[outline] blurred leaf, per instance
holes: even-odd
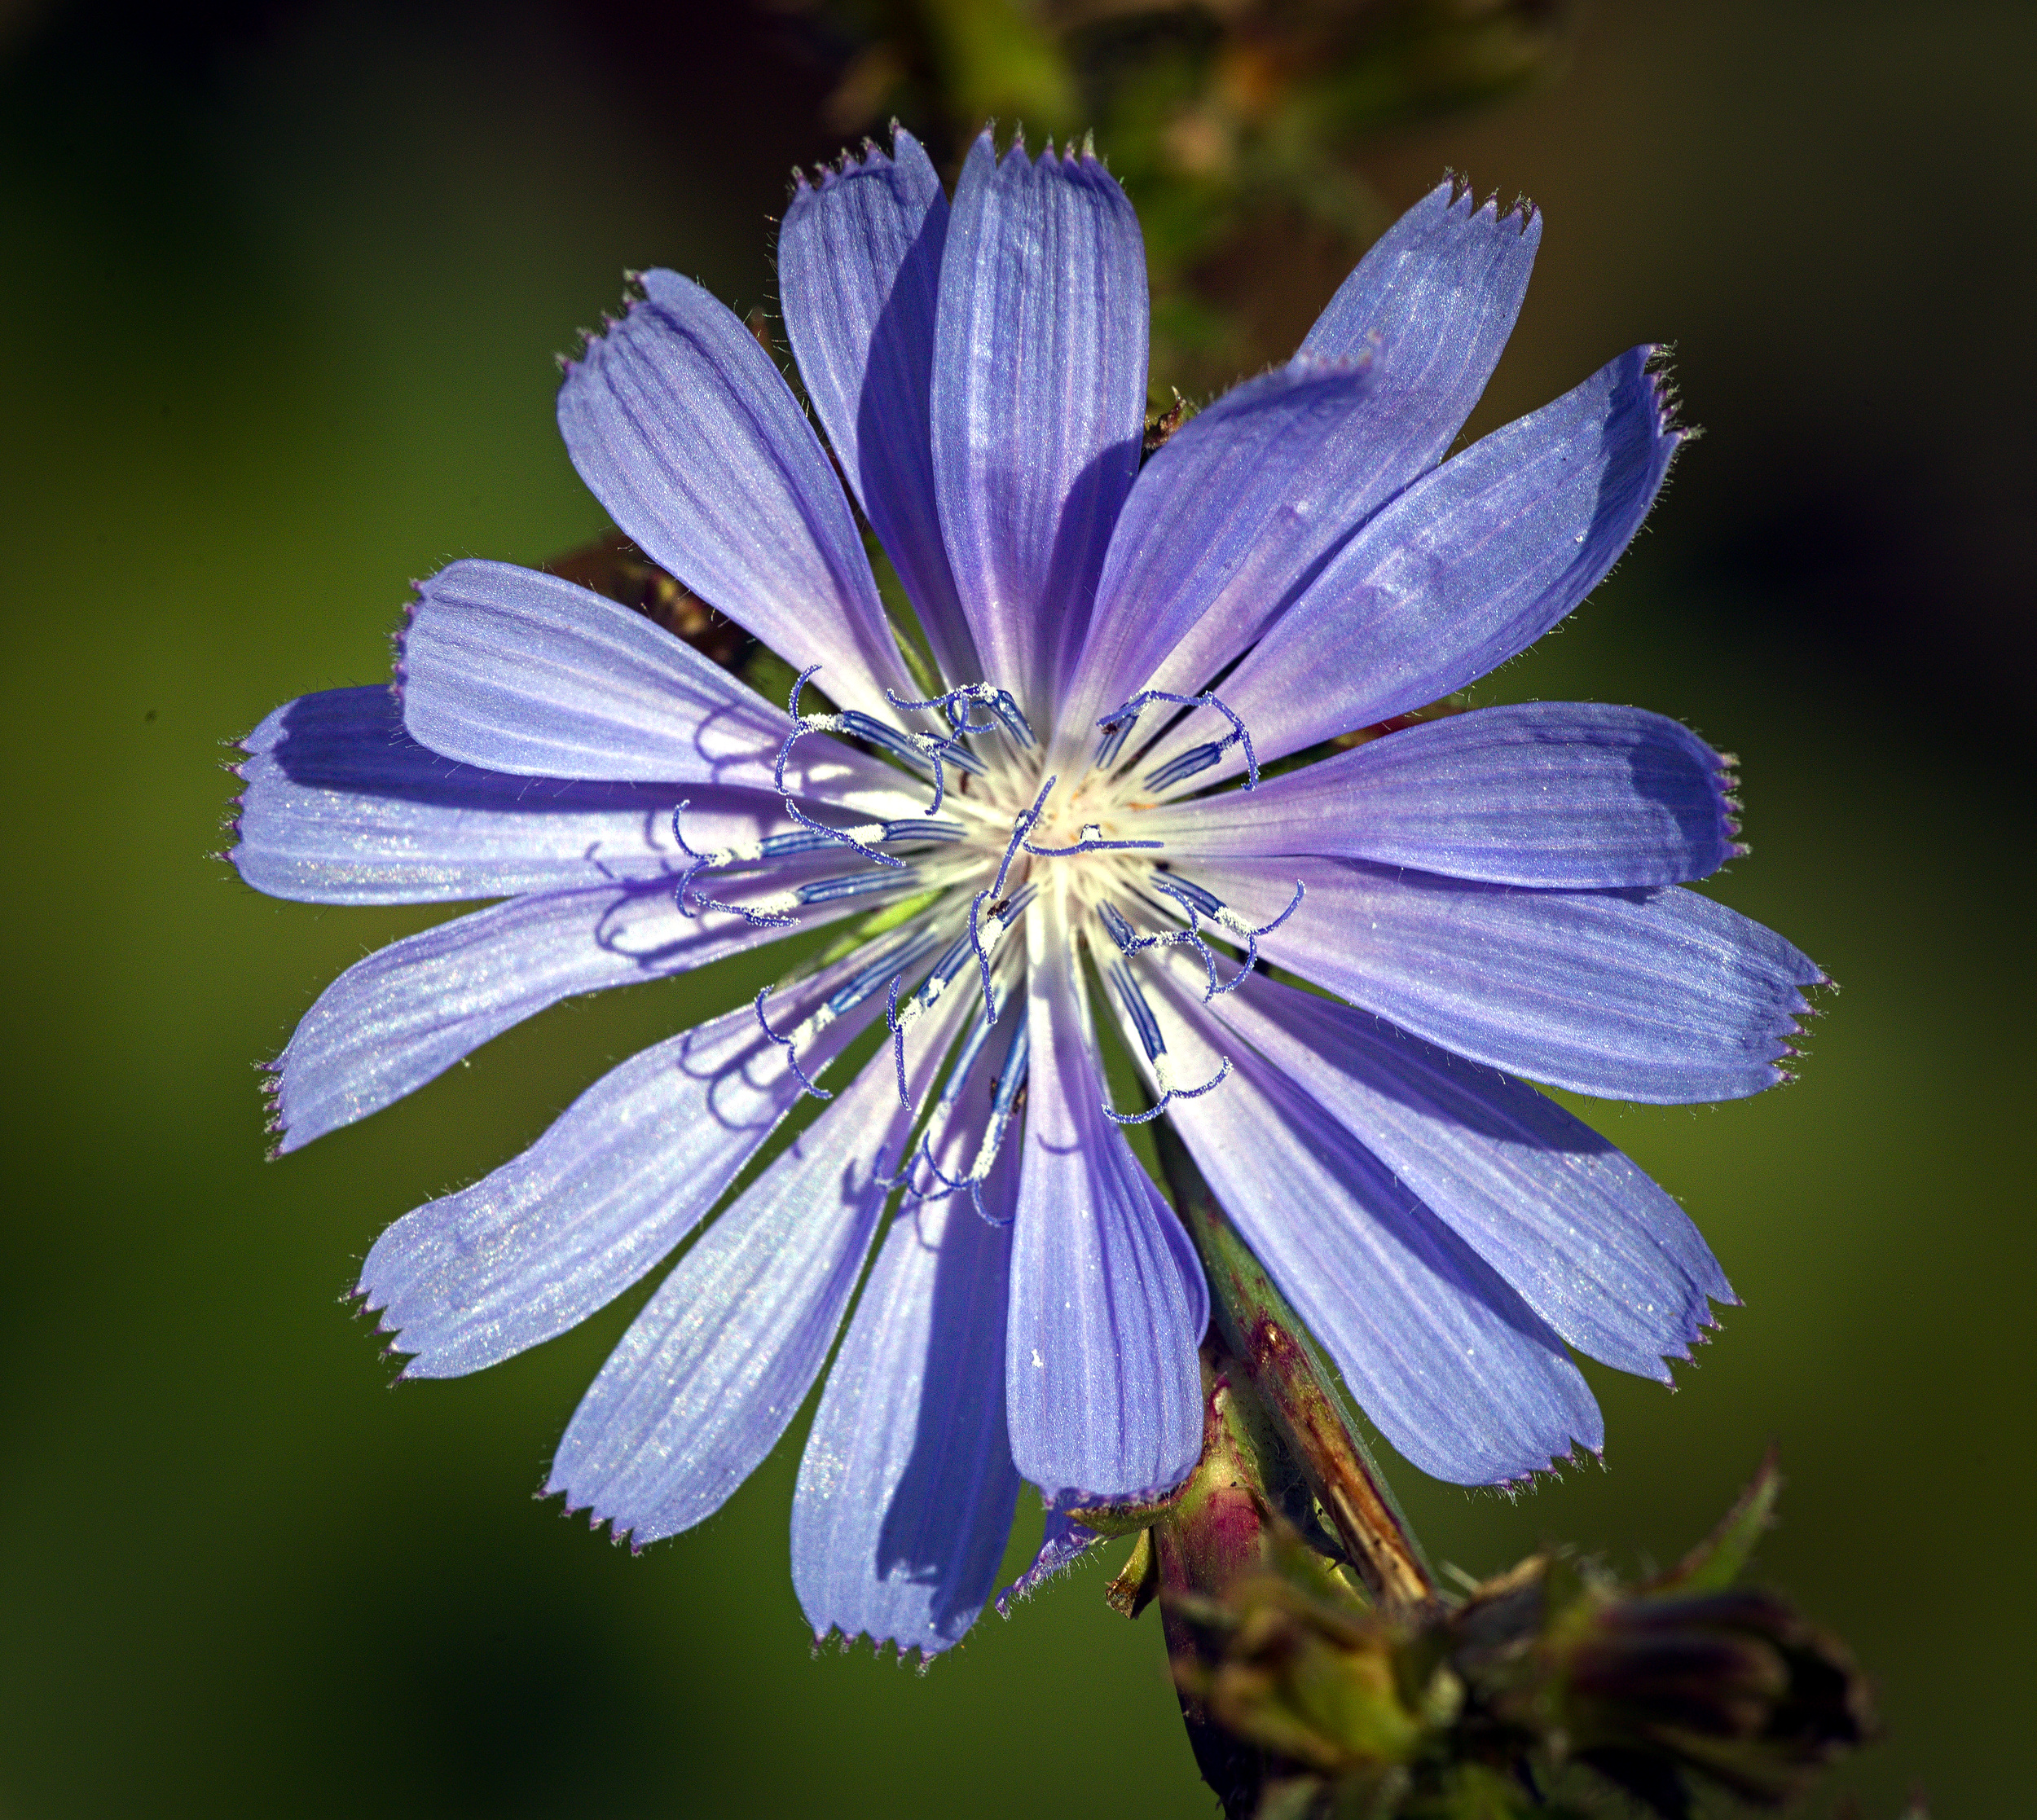
[[[1671,1569],[1638,1589],[1641,1593],[1683,1595],[1722,1590],[1734,1584],[1744,1572],[1759,1540],[1772,1523],[1781,1484],[1777,1452],[1772,1443],[1755,1477],[1716,1529]]]

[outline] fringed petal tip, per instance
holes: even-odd
[[[1000,1616],[1010,1620],[1013,1604],[1029,1598],[1050,1580],[1070,1569],[1081,1555],[1104,1538],[1099,1532],[1071,1521],[1059,1512],[1050,1511],[1040,1548],[1032,1563],[1015,1580],[996,1594],[993,1604]]]
[[[607,1528],[610,1545],[618,1547],[626,1546],[632,1557],[641,1555],[652,1542],[663,1538],[655,1536],[639,1541],[633,1528],[613,1513],[605,1512],[595,1503],[575,1504],[570,1488],[549,1476],[533,1495],[533,1501],[543,1502],[558,1497],[564,1500],[560,1514],[563,1519],[585,1514],[590,1532],[596,1535]]]
[[[860,151],[844,147],[832,162],[813,165],[810,178],[806,168],[796,165],[790,171],[791,197],[794,205],[816,192],[824,193],[842,181],[860,175],[890,169],[901,143],[917,146],[915,137],[895,117],[890,123],[891,145],[890,152],[867,134],[861,140]]]
[[[644,270],[626,267],[622,274],[623,315],[618,316],[604,309],[599,313],[599,328],[577,325],[572,332],[574,344],[572,351],[554,352],[553,359],[563,379],[571,375],[586,358],[592,348],[603,341],[645,301]]]
[[[1511,1502],[1542,1488],[1545,1483],[1560,1483],[1568,1475],[1595,1464],[1602,1472],[1607,1470],[1604,1442],[1595,1444],[1574,1439],[1568,1453],[1552,1456],[1546,1466],[1531,1467],[1516,1475],[1495,1481],[1486,1486],[1469,1488],[1473,1490],[1489,1490]]]
[[[407,583],[411,592],[402,604],[400,621],[390,634],[391,670],[388,689],[401,720],[409,673],[407,648],[424,600],[425,582],[414,578]]]
[[[274,1161],[294,1147],[288,1141],[288,1123],[282,1099],[284,1060],[280,1057],[253,1065],[262,1077],[257,1087],[263,1100],[264,1131],[276,1140],[267,1150],[267,1160]]]
[[[1641,376],[1655,403],[1656,437],[1670,444],[1671,456],[1685,442],[1696,440],[1703,433],[1700,428],[1682,423],[1678,414],[1682,396],[1674,373],[1674,343],[1641,344],[1635,350],[1642,355]]]
[[[1798,1079],[1798,1070],[1784,1066],[1785,1062],[1809,1061],[1810,1053],[1806,1046],[1810,1021],[1824,1014],[1826,1008],[1808,995],[1824,991],[1837,992],[1837,983],[1806,959],[1806,968],[1815,969],[1798,983],[1797,1005],[1776,1035],[1771,1062],[1776,1078],[1775,1085],[1788,1085]]]
[[[1522,237],[1539,240],[1543,222],[1540,210],[1527,196],[1519,193],[1503,208],[1500,207],[1498,191],[1489,191],[1482,204],[1475,203],[1476,187],[1468,174],[1446,167],[1445,182],[1431,194],[1442,200],[1445,212],[1455,213],[1461,209],[1467,220],[1482,216],[1494,226],[1516,221]]]
[[[927,1673],[937,1655],[954,1644],[947,1644],[931,1650],[922,1644],[907,1642],[889,1636],[879,1638],[865,1632],[851,1633],[834,1626],[814,1632],[811,1655],[816,1661],[833,1642],[839,1655],[851,1655],[859,1642],[867,1640],[871,1644],[871,1659],[874,1664],[882,1664],[887,1651],[893,1651],[896,1666],[902,1669],[910,1665],[922,1677]]]
[[[341,1292],[338,1299],[352,1320],[372,1319],[372,1336],[385,1340],[376,1356],[385,1361],[401,1361],[398,1369],[389,1382],[389,1387],[423,1380],[433,1374],[416,1369],[420,1355],[403,1343],[403,1330],[389,1320],[386,1297],[380,1299],[364,1278]]]
[[[1660,1369],[1648,1375],[1673,1392],[1682,1387],[1676,1374],[1676,1367],[1698,1368],[1696,1349],[1709,1344],[1723,1330],[1723,1324],[1713,1306],[1738,1308],[1744,1305],[1729,1285],[1722,1283],[1718,1288],[1709,1291],[1701,1312],[1694,1312],[1683,1324],[1683,1346],[1680,1350],[1666,1351],[1661,1355]]]
[[[1040,155],[1031,161],[1040,165],[1086,169],[1104,175],[1109,175],[1108,160],[1097,152],[1093,128],[1084,131],[1078,144],[1072,137],[1064,141],[1062,149],[1057,153],[1054,138],[1049,134]],[[986,147],[999,166],[1013,158],[1030,159],[1023,121],[1014,123],[1010,139],[1001,154],[997,147],[997,122],[994,118],[987,121],[974,143]],[[894,132],[903,130],[893,121]]]

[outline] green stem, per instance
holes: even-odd
[[[1313,1494],[1369,1591],[1384,1605],[1406,1610],[1433,1605],[1436,1584],[1420,1548],[1334,1386],[1300,1318],[1229,1222],[1179,1137],[1164,1118],[1153,1126],[1161,1167],[1210,1282],[1218,1334],[1225,1351],[1243,1365],[1276,1430],[1301,1466]]]

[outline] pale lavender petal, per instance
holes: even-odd
[[[1010,1529],[1019,1485],[1005,1424],[1004,1344],[1011,1234],[979,1216],[967,1195],[907,1202],[893,1223],[830,1374],[802,1461],[792,1514],[794,1585],[816,1638],[833,1630],[932,1655],[961,1639],[989,1597]],[[983,1190],[986,1215],[1009,1221],[1015,1185],[1005,1152]],[[969,1092],[982,1105],[957,1130],[973,1141],[983,1129],[988,1083],[973,1083]],[[952,1174],[968,1167],[966,1157],[941,1159]]]
[[[878,1055],[710,1229],[677,1264],[636,1318],[581,1402],[561,1443],[546,1489],[640,1545],[693,1526],[718,1509],[766,1456],[791,1421],[824,1364],[855,1287],[891,1188],[878,1167],[900,1153],[912,1118],[900,1103],[889,1057]],[[928,1035],[911,1053],[908,1078],[916,1099],[926,1091],[960,1022],[962,995],[951,995],[922,1026]]]
[[[952,570],[988,680],[1012,691],[1040,726],[1058,676],[1079,652],[1096,582],[1115,519],[1137,473],[1146,398],[1147,296],[1142,241],[1131,204],[1093,156],[1044,154],[1035,162],[1017,145],[999,163],[988,130],[972,146],[958,184],[943,259],[931,397],[934,482]]]
[[[777,786],[776,763],[792,726],[784,713],[645,616],[561,578],[501,563],[463,560],[420,585],[403,640],[398,674],[407,729],[416,740],[438,754],[499,772],[548,776],[712,784],[771,790]],[[872,797],[904,804],[900,773],[817,732],[799,740],[785,770],[785,787],[798,794],[863,806]]]
[[[1291,372],[1363,362],[1367,370],[1339,412],[1325,411],[1313,446],[1270,450],[1269,471],[1254,473],[1248,462],[1225,466],[1242,507],[1266,499],[1283,508],[1265,521],[1260,547],[1232,574],[1218,565],[1201,613],[1170,588],[1162,591],[1173,636],[1150,642],[1146,663],[1127,655],[1106,692],[1124,701],[1144,686],[1190,693],[1204,687],[1287,609],[1323,563],[1379,508],[1443,456],[1481,393],[1516,321],[1542,234],[1541,218],[1529,209],[1503,215],[1446,180],[1379,240],[1311,329]],[[1127,508],[1127,520],[1164,519],[1177,559],[1191,561],[1212,527],[1195,523],[1189,499],[1169,500],[1165,512],[1141,509],[1147,490],[1184,490],[1163,465],[1199,423],[1229,408],[1242,393],[1277,388],[1281,374],[1240,387],[1188,424],[1145,470]],[[1239,534],[1244,516],[1217,490],[1206,511],[1225,523],[1217,549]],[[1113,596],[1115,559],[1106,567],[1101,600]]]
[[[1709,1303],[1737,1300],[1703,1237],[1677,1203],[1612,1144],[1533,1088],[1423,1042],[1369,1014],[1256,975],[1210,1006],[1213,1016],[1295,1082],[1489,1263],[1564,1340],[1605,1364],[1669,1382],[1665,1358],[1684,1358],[1714,1324]]]
[[[367,1255],[358,1291],[411,1359],[405,1376],[447,1378],[479,1369],[564,1331],[622,1292],[658,1263],[698,1222],[803,1092],[781,1048],[766,1038],[747,1006],[637,1053],[585,1092],[531,1148],[473,1186],[414,1210],[386,1229]],[[860,955],[780,994],[766,1006],[775,1028],[784,1032],[862,965]],[[881,1009],[872,997],[829,1026],[798,1059],[810,1076],[838,1053]]]
[[[1222,685],[1222,698],[1249,726],[1261,763],[1437,701],[1472,682],[1533,643],[1583,600],[1625,550],[1652,503],[1679,439],[1652,364],[1656,349],[1643,346],[1620,357],[1568,394],[1487,437],[1410,487],[1366,523]],[[1159,763],[1208,735],[1194,724],[1153,754]],[[1192,780],[1197,788],[1244,768],[1236,750],[1219,767]]]
[[[1482,392],[1513,328],[1528,285],[1543,224],[1538,212],[1522,204],[1502,215],[1494,201],[1476,205],[1471,192],[1447,178],[1380,237],[1344,282],[1306,336],[1299,352],[1320,359],[1348,358],[1373,350],[1383,398],[1393,397],[1400,427],[1397,487],[1417,476],[1447,449]]]
[[[1062,734],[1084,758],[1098,736],[1094,723],[1148,684],[1181,691],[1199,684],[1277,614],[1379,501],[1370,442],[1378,433],[1367,365],[1298,361],[1239,385],[1190,420],[1142,469],[1111,537],[1087,639],[1062,712]]]
[[[1185,856],[1310,855],[1364,859],[1464,878],[1539,887],[1586,888],[1670,885],[1708,876],[1737,852],[1727,762],[1683,726],[1657,714],[1600,704],[1534,704],[1481,710],[1417,725],[1268,781],[1252,792],[1229,789],[1155,811],[1140,827]]]
[[[1377,242],[1314,326],[1291,367],[1242,385],[1192,420],[1142,472],[1106,563],[1085,670],[1096,671],[1101,712],[1148,686],[1181,692],[1201,689],[1283,613],[1326,561],[1371,515],[1444,455],[1482,391],[1516,319],[1542,231],[1533,211],[1503,215],[1445,181]],[[1340,397],[1330,376],[1344,371]]]
[[[1328,1351],[1359,1404],[1390,1443],[1421,1470],[1454,1484],[1502,1484],[1547,1468],[1579,1444],[1595,1451],[1603,1445],[1603,1426],[1593,1396],[1556,1335],[1491,1268],[1403,1183],[1285,1076],[1238,1045],[1228,1047],[1233,1072],[1215,1092],[1172,1103],[1168,1114],[1240,1234]],[[1209,1059],[1176,1027],[1169,1043],[1187,1072],[1199,1071]]]
[[[667,270],[642,274],[643,296],[569,368],[557,401],[560,426],[576,469],[618,525],[658,564],[797,666],[824,666],[819,685],[842,706],[881,712],[885,687],[909,687],[851,512],[821,442],[768,354],[732,312],[699,286]]]
[[[1342,860],[1212,860],[1182,871],[1255,923],[1268,921],[1288,905],[1297,879],[1307,892],[1295,915],[1259,942],[1262,956],[1442,1047],[1510,1073],[1597,1097],[1666,1103],[1742,1097],[1776,1084],[1820,969],[1788,942],[1749,918],[1682,887],[1598,892],[1524,891]]]
[[[1203,1425],[1197,1348],[1208,1315],[1207,1299],[1193,1295],[1183,1264],[1193,1255],[1173,1215],[1102,1110],[1103,1087],[1089,1050],[1069,936],[1054,908],[1037,906],[1031,914],[1045,926],[1032,950],[1030,1027],[1032,1032],[1023,1169],[1017,1213],[1006,1356],[1007,1405],[1014,1460],[1022,1475],[1059,1505],[1155,1495],[1178,1484],[1199,1457]]]
[[[496,897],[658,877],[686,864],[671,833],[676,791],[670,786],[509,776],[447,758],[418,745],[404,729],[401,706],[387,687],[371,686],[310,694],[275,710],[241,743],[249,758],[237,769],[246,786],[233,825],[238,842],[226,854],[249,886],[275,897],[334,903],[449,901]],[[789,824],[778,798],[755,792],[689,786],[688,839],[702,850],[752,842]]]
[[[778,266],[782,318],[807,389],[850,483],[898,571],[946,675],[957,684],[979,679],[982,670],[955,591],[934,495],[929,425],[929,398],[941,262],[949,207],[936,173],[913,135],[898,128],[891,157],[873,146],[811,184],[799,176],[779,234]]]
[[[718,908],[682,917],[675,904],[673,880],[536,894],[462,917],[377,950],[333,981],[305,1016],[276,1063],[271,1087],[279,1154],[381,1109],[415,1090],[497,1035],[565,998],[682,973],[869,907],[867,899],[843,899],[802,909],[793,925],[760,925]],[[822,859],[777,872],[765,884],[777,889],[840,870]],[[756,894],[722,886],[721,895],[733,900]]]

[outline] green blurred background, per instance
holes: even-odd
[[[554,437],[551,354],[618,298],[624,266],[672,263],[743,309],[769,299],[771,228],[791,162],[826,156],[854,122],[878,20],[679,4],[0,6],[0,332],[5,335],[6,912],[7,1442],[0,1524],[0,1813],[25,1817],[143,1813],[1208,1813],[1172,1708],[1156,1624],[1110,1615],[1095,1563],[916,1678],[860,1651],[812,1658],[785,1564],[794,1442],[702,1528],[633,1559],[531,1497],[575,1399],[641,1297],[479,1378],[388,1391],[376,1343],[337,1299],[387,1220],[506,1158],[614,1059],[755,989],[763,965],[557,1009],[395,1109],[271,1165],[253,1069],[343,965],[438,912],[328,911],[261,899],[207,857],[231,794],[221,743],[301,691],[382,679],[406,579],[470,552],[537,561],[602,528]],[[1673,1557],[1721,1511],[1774,1437],[1790,1481],[1762,1567],[1852,1642],[1880,1683],[1890,1736],[1833,1782],[1883,1816],[1920,1779],[1944,1816],[2027,1812],[2031,1590],[2030,964],[2030,89],[2037,17],[2028,7],[1605,3],[1578,19],[1529,90],[1475,111],[1419,113],[1351,139],[1335,240],[1408,204],[1450,166],[1547,211],[1538,281],[1474,431],[1535,406],[1634,341],[1674,338],[1687,415],[1707,427],[1631,557],[1568,628],[1479,692],[1481,701],[1576,695],[1646,703],[1743,756],[1753,855],[1710,888],[1804,944],[1840,981],[1799,1084],[1750,1104],[1592,1114],[1686,1201],[1746,1300],[1675,1393],[1601,1372],[1608,1461],[1517,1501],[1396,1479],[1432,1550],[1481,1574],[1559,1535],[1631,1568]],[[1289,257],[1255,255],[1260,339],[1298,333],[1340,274],[1304,226]],[[1206,390],[1226,352],[1188,310],[1177,376]],[[1164,172],[1133,180],[1142,207],[1164,209]]]

